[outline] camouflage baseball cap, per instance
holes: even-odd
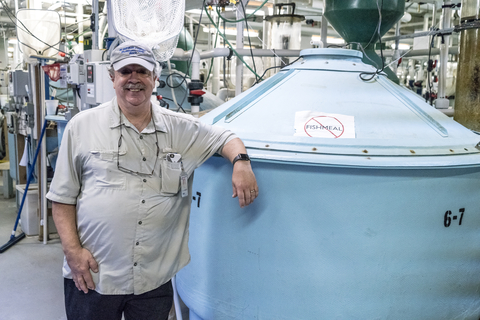
[[[110,57],[111,65],[115,71],[120,69],[127,65],[132,64],[137,64],[142,66],[151,71],[153,71],[156,65],[155,57],[151,49],[143,44],[138,42],[132,41],[127,41],[115,48]]]

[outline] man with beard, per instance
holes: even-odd
[[[232,185],[234,197],[238,197],[241,208],[248,205],[258,196],[258,187],[244,146],[240,139],[228,130],[203,124],[191,116],[166,110],[151,98],[160,69],[150,48],[135,42],[125,42],[112,51],[110,73],[116,95],[114,99],[95,108],[79,113],[68,124],[65,130],[54,176],[47,198],[53,202],[53,215],[65,255],[63,270],[67,319],[121,319],[123,313],[126,319],[166,319],[172,304],[172,291],[171,278],[189,262],[188,241],[188,224],[191,200],[192,171],[217,152],[233,163]]]

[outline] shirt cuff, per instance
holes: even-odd
[[[46,196],[46,198],[54,202],[62,203],[65,204],[76,205],[77,201],[77,199],[76,197],[74,198],[62,196],[56,194],[51,191],[49,191]]]

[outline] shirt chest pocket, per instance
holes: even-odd
[[[179,191],[180,187],[180,178],[182,171],[181,163],[176,163],[165,160],[165,155],[160,159],[161,166],[160,164],[161,170],[161,193],[166,196],[172,196],[176,195]]]
[[[126,153],[126,151],[115,151],[105,150],[103,151],[91,151],[92,168],[95,178],[95,187],[98,188],[121,189],[126,189],[126,179],[125,174],[118,170],[117,165],[117,156],[123,157]]]

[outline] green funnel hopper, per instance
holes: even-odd
[[[324,15],[332,26],[347,43],[359,43],[363,46],[365,53],[370,59],[364,57],[363,61],[378,68],[382,68],[382,62],[374,50],[374,45],[379,39],[377,28],[380,16],[379,13],[379,6],[381,9],[381,14],[380,35],[382,36],[395,25],[396,22],[403,16],[405,7],[405,0],[326,0]],[[398,78],[387,67],[385,71],[391,79],[398,83]]]

